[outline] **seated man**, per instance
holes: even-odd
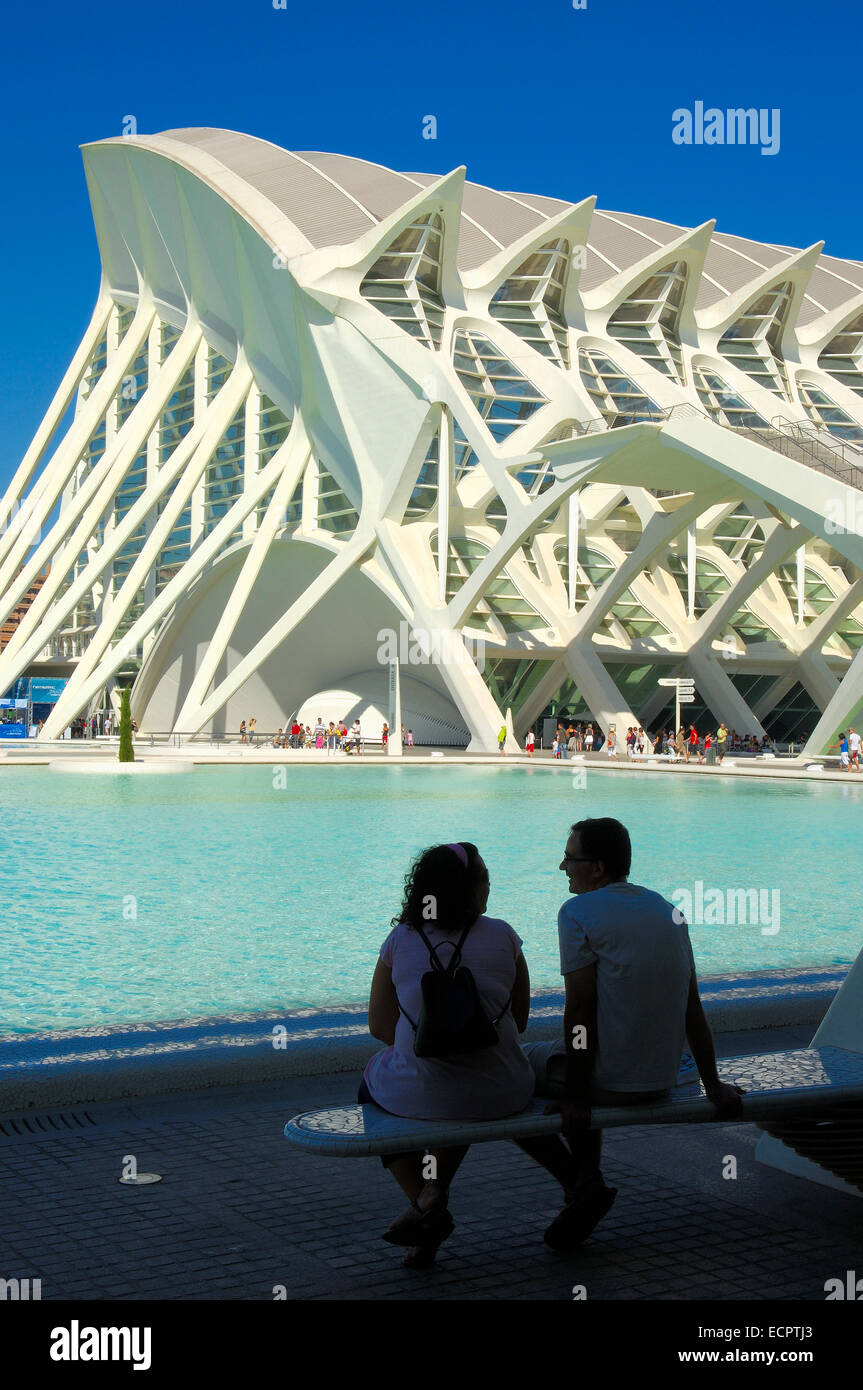
[[[521,1141],[519,1145],[561,1182],[567,1205],[545,1233],[546,1243],[561,1251],[584,1241],[611,1206],[617,1190],[606,1187],[600,1171],[601,1131],[590,1129],[590,1105],[636,1105],[664,1100],[677,1081],[686,1037],[707,1094],[722,1119],[739,1114],[741,1089],[719,1080],[711,1032],[701,1003],[687,925],[679,910],[655,892],[627,881],[631,862],[630,834],[618,820],[598,817],[573,824],[560,868],[567,876],[572,896],[560,908],[558,923],[561,966],[566,992],[562,1042],[529,1044],[525,1047],[537,1075],[537,1094],[561,1098],[547,1112],[561,1111],[569,1150],[557,1135]]]

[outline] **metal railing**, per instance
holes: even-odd
[[[275,749],[282,746],[272,744],[278,731],[257,730],[244,738],[238,733],[207,733],[201,732],[188,734],[171,731],[146,730],[133,732],[133,743],[140,747],[163,747],[180,748],[191,745],[248,747],[259,751],[266,748]],[[417,747],[466,747],[469,737],[444,721],[425,716],[422,742],[413,745]],[[102,744],[114,747],[119,739],[118,729],[113,729],[111,734],[83,735],[55,741],[90,746]],[[382,740],[361,735],[360,741],[361,747],[383,747]],[[291,750],[290,733],[282,733],[287,750]],[[304,742],[295,751],[309,751],[309,746]],[[346,742],[349,746],[353,742],[349,729]]]
[[[750,440],[823,473],[833,476],[853,487],[863,490],[863,453],[847,442],[837,439],[825,429],[810,422],[792,422],[778,415],[766,428],[726,425],[689,403],[680,403],[661,413],[663,419],[699,417]]]

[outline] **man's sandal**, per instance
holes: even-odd
[[[600,1176],[584,1186],[574,1199],[568,1203],[544,1233],[544,1240],[555,1251],[564,1252],[582,1243],[611,1208],[617,1194],[617,1189],[606,1186]]]

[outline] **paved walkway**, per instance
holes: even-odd
[[[306,750],[274,749],[263,741],[254,747],[228,743],[188,742],[176,747],[166,743],[151,744],[143,734],[135,743],[135,761],[165,767],[172,762],[190,772],[196,766],[232,766],[280,765],[329,767],[333,769],[410,763],[442,767],[457,765],[543,768],[548,771],[575,773],[578,768],[610,774],[632,772],[686,776],[763,778],[781,780],[863,782],[863,775],[839,771],[838,759],[768,758],[729,754],[721,765],[698,764],[697,760],[676,762],[656,756],[628,760],[624,754],[610,760],[604,751],[557,760],[548,750],[538,750],[532,760],[523,752],[502,757],[494,754],[471,754],[456,748],[434,750],[423,748],[405,749],[402,758],[392,758],[379,748],[370,748],[360,757],[311,749]],[[116,765],[117,741],[99,740],[58,741],[38,745],[31,743],[0,748],[0,767],[47,766],[53,762],[90,771],[94,765]]]
[[[279,1285],[290,1299],[573,1299],[573,1285],[584,1285],[589,1299],[824,1299],[824,1282],[860,1265],[863,1200],[757,1165],[755,1126],[670,1126],[612,1131],[606,1139],[606,1177],[621,1190],[612,1211],[585,1247],[570,1256],[555,1256],[542,1243],[542,1232],[558,1208],[554,1183],[512,1145],[484,1144],[471,1150],[452,1193],[456,1230],[429,1273],[403,1271],[399,1253],[379,1236],[405,1204],[378,1162],[313,1158],[293,1151],[280,1135],[286,1118],[303,1109],[354,1100],[356,1077],[345,1073],[170,1098],[99,1104],[51,1114],[59,1128],[40,1131],[32,1115],[25,1125],[0,1117],[0,1176],[5,1207],[0,1232],[0,1278],[42,1278],[42,1299],[272,1299]],[[808,1043],[811,1027],[723,1035],[717,1045],[724,1056]],[[118,1183],[124,1159],[134,1155],[139,1170],[163,1174],[159,1184],[131,1188]],[[737,1157],[737,1180],[722,1179],[727,1155]]]

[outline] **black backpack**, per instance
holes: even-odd
[[[464,929],[446,968],[420,926],[415,927],[428,950],[432,968],[422,976],[421,985],[423,1002],[418,1021],[414,1022],[399,1003],[399,1008],[414,1030],[414,1052],[421,1058],[446,1058],[458,1056],[496,1045],[499,1040],[496,1025],[510,1006],[512,994],[498,1017],[492,1022],[484,1012],[473,975],[469,968],[460,965],[462,948],[470,927],[470,922]]]

